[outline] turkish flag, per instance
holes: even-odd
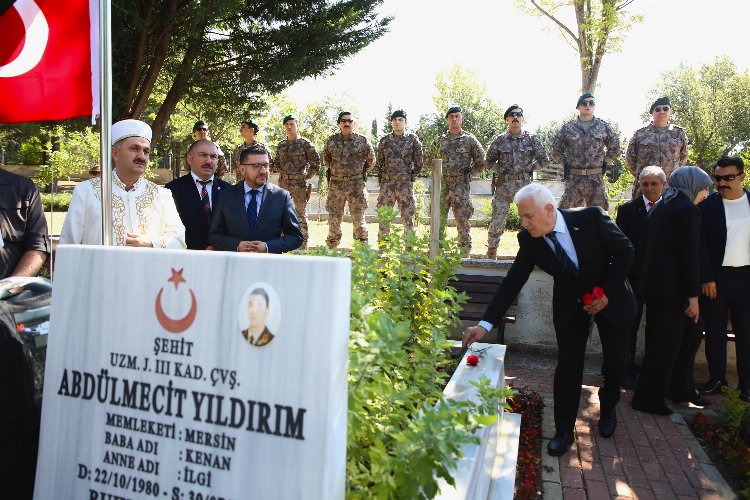
[[[0,46],[0,122],[11,123],[16,122],[58,120],[84,116],[93,116],[98,105],[98,13],[96,0],[17,0],[0,17],[0,33],[4,33],[3,42]]]

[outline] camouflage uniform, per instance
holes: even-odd
[[[238,182],[243,180],[243,176],[239,173],[240,156],[241,152],[246,149],[252,146],[260,146],[264,148],[269,152],[269,156],[271,156],[271,150],[263,143],[259,141],[255,140],[252,144],[248,144],[244,142],[236,146],[231,156],[231,161],[232,169],[235,173],[236,179]],[[271,159],[270,159],[272,164],[272,157]]]
[[[215,175],[221,179],[225,176],[228,171],[227,166],[226,159],[222,150],[218,143],[213,143],[216,145],[218,152],[218,162],[217,169]]]
[[[341,231],[340,227],[346,202],[348,201],[352,218],[354,238],[366,243],[368,239],[368,233],[365,221],[365,212],[367,208],[367,191],[364,177],[372,168],[374,164],[374,151],[367,138],[359,134],[353,133],[345,138],[340,132],[328,138],[324,147],[324,160],[330,172],[329,185],[329,191],[326,204],[326,209],[329,214],[329,234],[326,240],[327,245],[332,248],[337,247],[341,239]]]
[[[291,141],[284,139],[278,145],[272,169],[280,173],[278,183],[280,187],[289,191],[294,202],[303,237],[302,249],[306,247],[308,239],[308,222],[306,212],[307,198],[307,185],[306,181],[316,175],[320,169],[320,158],[313,144],[307,139],[298,136],[295,140]]]
[[[402,222],[405,230],[413,230],[413,223],[416,210],[416,204],[413,192],[413,182],[416,176],[421,172],[423,165],[423,155],[421,143],[416,135],[408,132],[398,137],[392,133],[382,137],[379,143],[377,160],[380,183],[380,189],[377,203],[377,207],[386,206],[390,207],[398,203]],[[381,224],[379,234],[380,238],[387,233],[387,228]]]
[[[606,122],[598,118],[593,118],[590,128],[586,130],[581,124],[580,120],[577,118],[563,125],[554,140],[552,155],[553,160],[560,164],[568,163],[570,167],[570,174],[566,180],[564,193],[559,204],[559,208],[565,208],[597,205],[608,211],[609,205],[604,186],[603,172],[605,163],[609,165],[613,163],[620,153],[619,138],[610,125]]]
[[[497,137],[488,148],[486,159],[486,167],[492,170],[494,183],[493,187],[492,216],[488,232],[488,256],[494,257],[501,236],[504,232],[509,206],[518,190],[531,182],[532,174],[535,166],[546,168],[549,162],[546,150],[536,135],[524,131],[517,135],[506,132]]]
[[[441,194],[441,210],[444,217],[451,208],[456,222],[460,244],[468,256],[471,248],[470,219],[474,211],[471,201],[470,190],[471,173],[477,173],[483,169],[485,152],[475,136],[463,130],[458,134],[454,136],[447,132],[443,133],[439,138],[439,146],[444,159],[443,166],[443,188]]]
[[[638,176],[644,167],[654,165],[661,167],[668,178],[675,169],[687,163],[688,151],[688,142],[686,134],[683,128],[675,125],[669,125],[663,128],[656,128],[653,123],[636,131],[630,141],[626,153],[626,163],[628,168],[635,177],[632,198],[642,195],[638,180]]]

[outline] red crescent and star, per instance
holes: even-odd
[[[197,303],[195,295],[191,287],[189,290],[191,297],[191,307],[187,314],[182,318],[174,319],[166,315],[162,308],[161,299],[164,290],[163,286],[156,297],[155,308],[156,317],[163,328],[172,333],[181,333],[188,329],[194,321],[197,313]],[[182,276],[184,268],[178,270],[171,268],[172,276],[167,281],[173,283],[176,291],[180,284],[188,282]]]

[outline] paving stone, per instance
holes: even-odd
[[[556,482],[551,482],[543,481],[543,488],[544,492],[543,496],[545,500],[563,500],[563,496],[561,484]]]
[[[611,495],[629,498],[632,498],[633,492],[631,488],[628,484],[627,479],[624,475],[619,475],[617,476],[607,476],[606,481]]]
[[[671,500],[676,499],[676,496],[668,483],[663,481],[654,481],[650,482],[652,490],[659,500]]]
[[[603,481],[590,481],[586,480],[586,491],[590,500],[596,500],[609,498],[610,496],[609,490],[606,483]]]
[[[675,493],[679,495],[695,495],[695,489],[690,482],[685,476],[682,472],[675,474],[667,472],[665,475],[670,485]]]
[[[572,467],[568,467],[560,466],[560,473],[561,483],[564,489],[567,488],[583,488],[583,482],[580,469]]]
[[[586,493],[584,489],[576,488],[567,488],[563,487],[563,496],[565,500],[587,500]]]

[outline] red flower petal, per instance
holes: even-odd
[[[599,299],[603,297],[604,296],[604,292],[603,288],[599,287],[594,287],[592,290],[592,294],[594,298]]]
[[[16,327],[17,331],[20,332],[24,331],[25,329],[25,325],[23,324],[17,324]]]
[[[593,298],[592,294],[587,293],[583,295],[582,300],[585,305],[591,305],[593,302],[594,298]]]
[[[478,363],[479,362],[479,358],[475,355],[470,355],[468,356],[467,357],[467,365],[472,366],[476,366]]]

